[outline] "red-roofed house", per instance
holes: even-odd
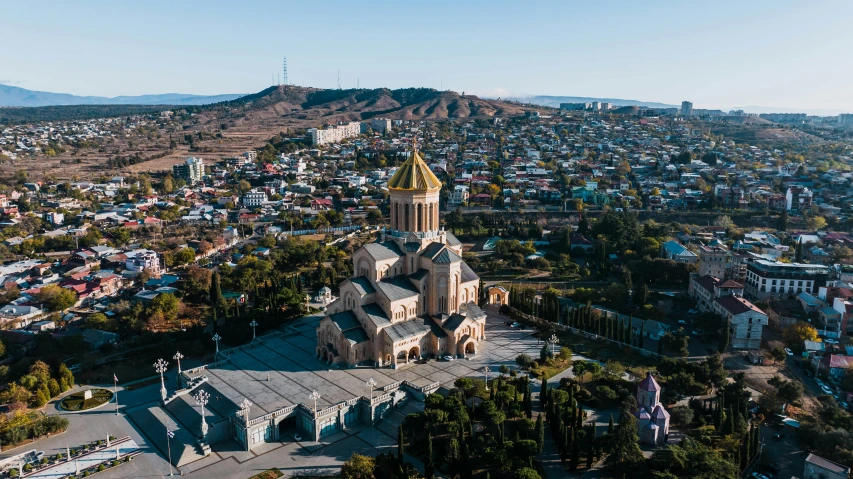
[[[728,325],[730,330],[731,346],[737,349],[759,349],[763,326],[768,324],[768,316],[751,302],[743,298],[743,285],[733,280],[721,281],[711,276],[705,276],[691,275],[688,293],[691,297],[697,300],[697,309],[704,311],[710,311],[722,316],[728,320]]]
[[[823,356],[818,363],[818,367],[819,371],[825,371],[829,377],[840,380],[848,368],[853,367],[853,356],[829,354]]]

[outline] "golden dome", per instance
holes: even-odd
[[[435,190],[441,188],[441,182],[429,168],[418,153],[415,148],[409,158],[405,161],[388,182],[388,188],[392,190]]]

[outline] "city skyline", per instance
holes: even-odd
[[[759,1],[746,3],[724,2],[709,6],[686,6],[658,0],[641,6],[623,2],[602,5],[542,3],[527,7],[508,3],[471,2],[460,5],[439,1],[426,6],[371,2],[364,4],[328,3],[321,13],[309,5],[257,1],[239,9],[224,2],[131,5],[92,1],[73,6],[53,1],[37,11],[17,3],[7,8],[8,26],[0,36],[7,44],[26,46],[0,51],[0,83],[41,91],[104,96],[135,95],[174,92],[204,95],[257,92],[279,80],[282,56],[287,56],[290,84],[327,88],[343,87],[379,88],[430,87],[493,97],[541,95],[619,98],[677,104],[688,99],[698,108],[732,108],[754,105],[795,110],[853,110],[853,96],[843,80],[853,74],[853,66],[837,60],[853,45],[853,36],[842,27],[853,11],[853,5],[834,0],[805,5],[790,1],[779,2]]]

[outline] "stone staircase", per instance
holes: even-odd
[[[168,444],[171,449],[172,464],[179,467],[201,459],[210,454],[210,446],[199,444],[196,434],[178,421],[164,408],[159,405],[145,406],[128,413],[129,417],[165,458],[169,456]],[[172,431],[175,437],[167,440],[166,430]]]
[[[194,389],[203,384],[209,381],[207,375],[203,375],[194,378],[188,383],[186,388],[175,390],[168,394],[167,398],[165,399],[164,404],[168,404],[178,397],[186,395],[192,393]]]

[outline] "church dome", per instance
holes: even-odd
[[[413,150],[409,158],[405,161],[388,182],[388,188],[391,190],[437,190],[441,188],[441,182],[429,168],[419,154],[417,150]]]

